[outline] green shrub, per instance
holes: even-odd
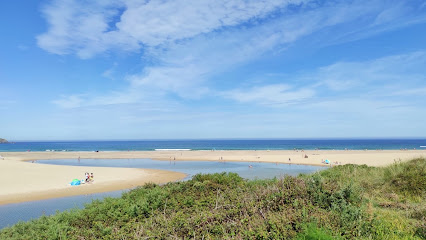
[[[420,200],[424,195],[425,159],[418,159],[407,163],[400,163],[384,168],[351,165],[339,166],[310,175],[277,179],[247,181],[233,173],[203,174],[195,175],[190,181],[171,183],[160,186],[152,183],[125,193],[121,198],[108,198],[94,201],[81,210],[72,210],[24,223],[20,223],[0,231],[0,239],[130,239],[153,238],[163,239],[178,238],[213,239],[395,239],[420,239],[425,237],[425,204]]]
[[[303,232],[299,233],[295,239],[300,240],[334,240],[341,239],[338,237],[333,237],[328,231],[318,227],[316,224],[310,223],[303,227]]]
[[[415,196],[426,197],[426,159],[422,158],[419,158],[403,164],[399,163],[395,163],[394,166],[388,168],[385,174],[385,180],[389,182],[394,190],[406,195],[411,196]]]

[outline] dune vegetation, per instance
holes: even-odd
[[[259,180],[248,181],[232,173],[197,175],[188,181],[171,183],[162,186],[149,184],[126,193],[120,198],[110,198],[94,201],[84,208],[58,213],[52,216],[45,216],[29,222],[22,222],[0,231],[0,239],[191,239],[426,239],[426,159],[420,158],[405,162],[397,162],[390,166],[381,168],[355,165],[347,165],[337,166],[314,174],[295,177],[288,176],[281,179]]]

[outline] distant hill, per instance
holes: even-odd
[[[8,143],[8,141],[6,139],[0,138],[0,143]]]

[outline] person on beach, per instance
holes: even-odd
[[[90,175],[90,181],[93,182],[94,180],[94,176],[92,172]]]
[[[85,182],[89,182],[90,181],[90,177],[88,172],[86,172],[85,175]]]

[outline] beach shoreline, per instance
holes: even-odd
[[[385,166],[393,163],[396,161],[404,161],[419,157],[426,157],[426,150],[414,150],[409,150],[201,150],[181,151],[177,150],[155,151],[100,151],[96,152],[90,151],[66,151],[36,152],[2,152],[0,155],[7,159],[31,162],[31,161],[55,159],[135,159],[135,158],[168,161],[227,161],[284,163],[305,165],[320,166],[334,165],[335,161],[341,164],[356,164],[360,165],[365,164],[369,166]],[[331,164],[323,164],[324,160],[329,160]]]
[[[420,157],[426,157],[426,150],[297,150],[200,150],[188,151],[168,150],[166,151],[135,151],[99,152],[1,152],[0,165],[0,205],[29,201],[61,197],[112,191],[133,188],[151,182],[159,184],[183,179],[186,175],[184,173],[159,170],[127,168],[64,166],[45,164],[36,164],[37,160],[62,159],[132,159],[143,158],[166,161],[220,161],[267,162],[285,164],[296,164],[320,166],[333,166],[342,164],[365,164],[371,166],[385,166],[398,161],[405,161]],[[95,183],[77,186],[70,186],[69,184],[73,178],[84,179],[84,172],[93,172],[95,176]],[[330,164],[323,164],[326,159]]]

